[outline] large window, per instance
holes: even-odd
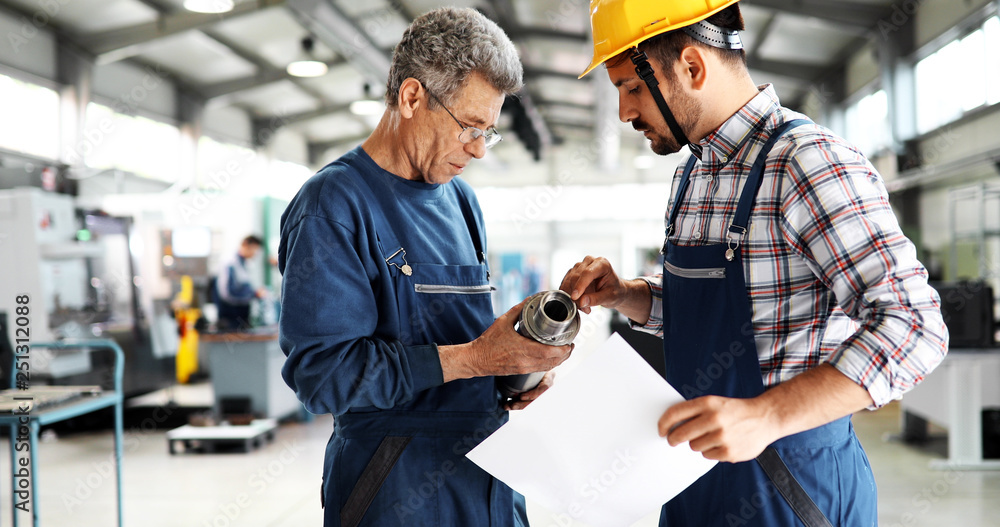
[[[266,181],[267,194],[272,197],[288,201],[292,199],[304,183],[313,175],[313,171],[307,167],[296,163],[276,160],[272,160],[269,165]]]
[[[925,133],[957,119],[965,112],[1000,102],[1000,55],[996,51],[1000,45],[1000,18],[992,17],[979,28],[963,38],[954,40],[917,63],[915,71],[917,102],[917,127],[919,133]]]
[[[233,144],[220,142],[208,137],[202,136],[198,142],[197,186],[204,189],[232,194],[263,197],[264,193],[258,184],[259,175],[263,169],[263,163],[256,153],[251,149]]]
[[[887,93],[883,90],[879,90],[862,98],[856,103],[848,107],[845,115],[846,131],[846,138],[859,148],[867,156],[873,156],[881,149],[890,145],[891,141],[890,134]]]
[[[59,96],[54,90],[20,81],[0,74],[0,142],[1,147],[54,160],[59,158]]]
[[[299,164],[272,159],[259,155],[253,150],[233,144],[220,142],[208,137],[201,137],[198,146],[198,186],[206,190],[222,192],[226,194],[259,197],[269,196],[289,201],[302,185],[313,173],[310,169]]]
[[[176,127],[139,116],[134,117],[118,113],[106,106],[90,102],[87,109],[84,136],[70,155],[72,165],[81,157],[87,166],[98,169],[118,169],[146,177],[172,183],[178,181],[180,168],[179,159],[180,133]]]

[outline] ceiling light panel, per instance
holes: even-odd
[[[230,12],[234,7],[234,0],[184,0],[183,5],[184,9],[192,12],[210,14],[217,14]]]
[[[197,31],[188,31],[149,43],[138,56],[147,61],[160,64],[199,84],[212,84],[250,76],[257,72],[257,68],[234,53],[227,47]]]
[[[258,116],[274,116],[291,115],[316,109],[320,104],[313,98],[305,94],[290,81],[286,80],[261,86],[238,94],[233,98],[236,103],[251,107]]]
[[[213,31],[247,49],[253,50],[275,68],[283,69],[291,62],[299,58],[301,53],[301,39],[307,33],[285,8],[273,8],[224,21],[214,26]],[[320,60],[333,60],[336,55],[322,42],[314,40],[313,54]]]

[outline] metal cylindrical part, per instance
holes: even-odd
[[[521,313],[517,329],[520,334],[541,343],[554,346],[561,346],[571,343],[580,330],[580,317],[575,304],[567,293],[560,290],[553,290],[538,293],[529,298]],[[532,373],[503,376],[497,378],[497,385],[503,395],[511,397],[536,387],[546,372],[536,372]]]

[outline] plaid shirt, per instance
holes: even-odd
[[[769,388],[825,361],[868,390],[877,408],[898,397],[922,380],[945,357],[948,335],[941,316],[938,295],[927,283],[926,270],[917,259],[915,247],[903,234],[891,209],[882,179],[865,157],[855,148],[818,125],[806,125],[791,130],[776,143],[768,159],[742,252],[755,338],[764,385]],[[670,241],[679,245],[723,244],[745,180],[764,142],[781,123],[804,116],[781,107],[772,86],[767,85],[743,108],[690,150],[698,158]],[[638,329],[662,336],[662,275],[647,277],[654,299],[649,321]],[[675,174],[668,211],[669,215],[684,166],[683,161]]]

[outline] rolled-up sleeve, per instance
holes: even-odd
[[[887,192],[878,175],[860,154],[842,145],[813,141],[799,148],[789,159],[787,184],[782,201],[782,231],[786,240],[834,295],[840,308],[858,324],[858,329],[824,360],[868,391],[877,408],[897,398],[917,384],[941,362],[947,352],[948,332],[941,315],[938,294],[928,285],[926,270],[917,259],[915,246],[903,234],[888,201]]]
[[[639,324],[632,320],[629,320],[631,328],[641,332],[649,333],[662,338],[663,336],[663,327],[662,274],[640,277],[639,278],[647,283],[650,289],[652,299],[649,317],[645,324]]]
[[[321,217],[306,216],[284,233],[279,251],[280,264],[283,276],[280,327],[280,345],[287,358],[282,370],[283,378],[310,412],[341,414],[352,408],[371,407],[386,409],[411,399],[415,393],[443,383],[443,375],[436,345],[405,345],[398,339],[378,331],[379,319],[388,308],[380,310],[373,281],[378,272],[370,258],[364,258],[363,240],[348,227]]]

